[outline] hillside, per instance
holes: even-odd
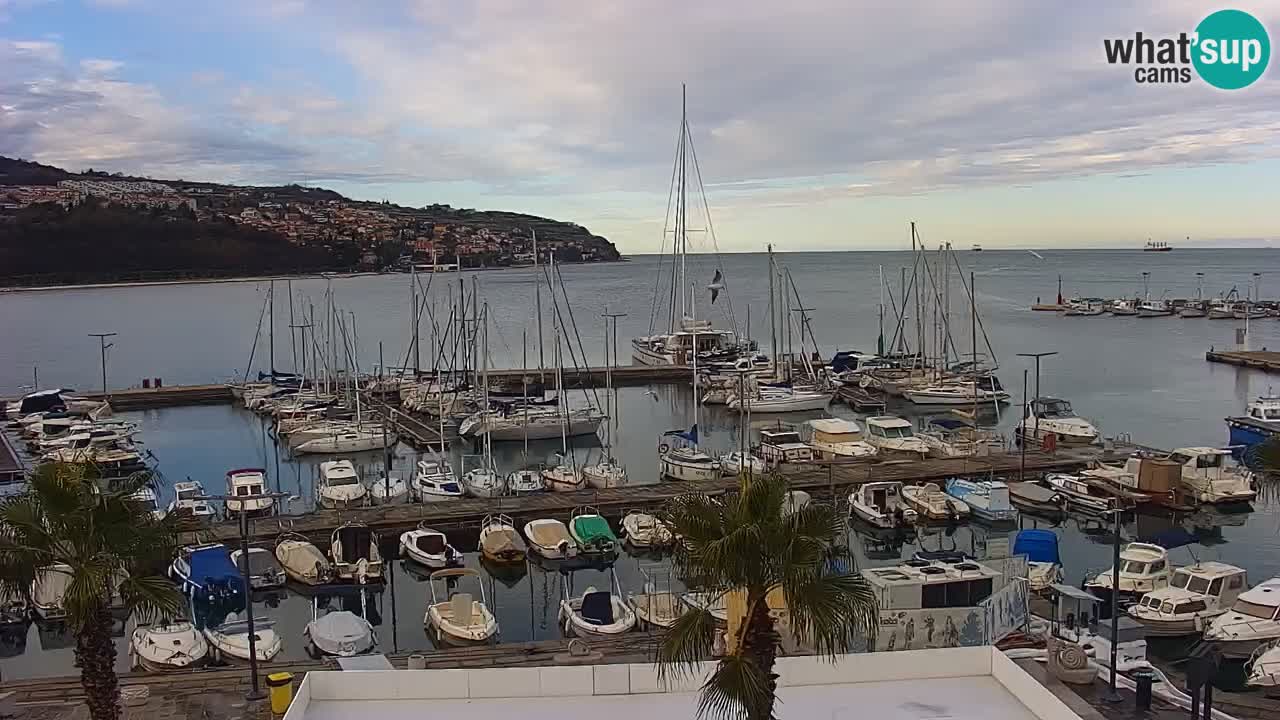
[[[302,186],[241,186],[186,180],[158,180],[90,170],[78,172],[0,156],[0,285],[54,284],[194,277],[218,277],[296,272],[406,269],[410,263],[460,264],[464,267],[491,267],[532,263],[535,233],[539,255],[567,262],[596,262],[622,259],[612,243],[575,223],[504,211],[463,209],[438,204],[415,208],[386,203],[351,200],[332,190]]]

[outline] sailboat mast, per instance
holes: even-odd
[[[687,169],[686,142],[688,131],[687,119],[686,88],[682,82],[681,128],[678,153],[679,159],[678,197],[677,206],[676,239],[679,249],[679,273],[677,288],[685,287],[687,275],[686,266],[687,244],[687,208],[686,197]],[[684,294],[680,290],[680,319],[686,318],[688,311],[685,306]]]
[[[528,465],[528,389],[527,358],[527,329],[522,331],[522,375],[522,410],[523,432],[523,447],[524,465]]]
[[[268,344],[269,348],[269,360],[270,370],[274,380],[275,373],[274,352],[274,280],[271,280],[269,285],[268,298],[269,332]]]
[[[482,375],[484,406],[487,411],[489,407],[489,375],[488,348],[487,301],[483,306],[483,313],[480,317],[482,324],[482,340],[481,355]],[[484,433],[484,455],[483,459],[485,471],[492,468],[491,437],[492,433]]]
[[[700,395],[699,390],[697,356],[697,339],[697,324],[690,325],[693,333],[692,370],[692,380],[693,428],[696,434],[699,423]],[[697,447],[698,443],[696,441],[693,446]],[[745,402],[745,399],[740,399],[740,402]],[[695,433],[694,437],[698,437]]]
[[[878,322],[879,326],[877,350],[877,355],[883,355],[885,351],[884,340],[884,286],[883,265],[878,266],[879,282],[879,293]]]
[[[418,307],[416,273],[416,263],[411,262],[411,291],[410,295],[412,332],[411,340],[412,344],[414,376],[416,377],[420,371],[420,315]]]
[[[297,344],[295,340],[294,328],[295,322],[294,306],[291,279],[288,278],[286,291],[288,296],[291,356],[293,371],[296,375],[298,371]]]
[[[541,282],[542,276],[540,262],[537,247],[536,229],[531,229],[535,272],[535,311],[537,318],[539,373],[540,382],[543,382],[543,377],[545,365],[544,355],[543,316],[541,301]]]
[[[773,257],[772,244],[767,245],[769,286],[769,307],[771,342],[771,357],[774,364],[774,373],[775,379],[779,377],[779,368],[778,345],[775,300],[775,287],[773,267]]]
[[[977,352],[977,330],[976,297],[975,274],[971,270],[969,286],[971,322],[971,343],[973,382],[973,410],[975,427],[977,422],[977,400],[979,392]]]

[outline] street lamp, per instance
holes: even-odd
[[[1118,655],[1118,629],[1119,625],[1118,608],[1118,600],[1120,576],[1121,530],[1121,519],[1123,512],[1116,499],[1116,507],[1107,512],[1113,515],[1114,521],[1112,584],[1110,602],[1110,667],[1108,689],[1103,699],[1109,703],[1116,703],[1121,702],[1122,698],[1117,691],[1116,686]]]
[[[245,508],[248,502],[266,499],[277,501],[292,497],[287,493],[270,492],[245,495],[201,495],[194,498],[195,500],[224,502],[232,500],[241,502],[240,520],[241,550],[242,561],[241,570],[246,600],[246,625],[248,633],[248,652],[251,676],[251,689],[246,695],[246,700],[255,701],[264,699],[266,695],[260,688],[258,673],[258,661],[256,653],[256,634],[254,622],[252,589],[250,581],[249,524],[249,516]]]
[[[117,332],[109,333],[90,333],[89,336],[98,338],[100,342],[101,362],[102,388],[102,393],[105,400],[107,397],[106,362],[106,350],[113,347],[114,343],[107,343],[105,338],[117,336]]]

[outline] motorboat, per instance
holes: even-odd
[[[437,456],[418,460],[413,487],[413,495],[420,502],[433,502],[453,500],[463,497],[464,492],[447,460]]]
[[[607,521],[594,507],[579,507],[573,511],[569,525],[569,532],[578,547],[580,555],[603,557],[615,555],[617,551],[618,541]]]
[[[966,502],[949,495],[936,484],[930,482],[922,485],[904,485],[901,492],[903,501],[917,512],[919,518],[928,521],[954,521],[969,517],[970,509]]]
[[[945,382],[906,390],[902,393],[908,400],[917,405],[938,406],[949,405],[970,406],[975,404],[984,405],[999,402],[1008,402],[1009,396],[1007,392],[992,392],[981,387],[974,381],[966,382]],[[1101,314],[1101,307],[1096,314]]]
[[[237,516],[243,512],[252,515],[269,514],[274,503],[274,498],[266,496],[265,483],[265,470],[258,468],[246,468],[229,471],[226,475],[227,494],[233,498],[248,496],[258,496],[248,500],[230,499],[225,500],[227,514]]]
[[[425,612],[424,623],[439,644],[456,645],[473,645],[487,642],[498,633],[498,624],[491,610],[487,607],[484,586],[477,571],[467,568],[453,568],[432,572],[430,580],[432,599]],[[469,592],[459,592],[455,589],[465,578],[479,590],[479,599]],[[444,586],[444,600],[437,593],[438,584]]]
[[[1258,444],[1280,435],[1280,396],[1269,390],[1266,394],[1256,397],[1248,402],[1244,416],[1227,417],[1226,421],[1229,429],[1229,442],[1231,446],[1247,450]]]
[[[1061,514],[1068,504],[1067,498],[1060,493],[1036,483],[1029,481],[1008,483],[1011,504],[1024,511],[1054,516]]]
[[[931,456],[943,458],[954,457],[985,457],[1004,449],[1004,443],[998,434],[993,431],[976,427],[969,423],[959,419],[945,418],[936,418],[931,420],[928,427],[917,435],[927,446]]]
[[[67,616],[65,598],[72,581],[73,570],[69,565],[58,563],[41,568],[32,582],[30,594],[32,607],[37,617],[47,622],[61,620]]]
[[[1239,303],[1234,307],[1232,315],[1234,319],[1242,320],[1247,319],[1253,320],[1266,318],[1268,315],[1266,308],[1246,303]]]
[[[1207,313],[1204,303],[1200,302],[1189,302],[1181,307],[1177,313],[1180,318],[1201,318],[1206,317]]]
[[[814,458],[814,452],[811,446],[803,442],[799,432],[793,429],[778,428],[773,430],[760,430],[759,456],[764,460],[767,467],[772,469],[784,464],[801,464],[811,462]]]
[[[1248,503],[1256,498],[1253,473],[1236,465],[1232,459],[1230,450],[1205,447],[1188,447],[1174,450],[1166,459],[1182,465],[1180,481],[1186,491],[1195,497],[1198,502],[1218,505]]]
[[[459,426],[459,435],[476,438],[487,436],[492,442],[535,440],[596,435],[605,419],[604,415],[593,408],[586,408],[563,410],[555,406],[541,406],[511,411],[506,414],[492,410],[475,413],[462,421]]]
[[[483,557],[491,562],[502,564],[521,563],[525,560],[527,550],[525,541],[521,537],[510,517],[500,514],[490,514],[483,519],[479,534],[479,546]]]
[[[1127,299],[1122,299],[1111,302],[1110,311],[1114,316],[1137,316],[1139,312],[1135,301]]]
[[[325,508],[336,509],[344,509],[363,504],[368,490],[360,483],[358,474],[350,460],[335,460],[320,463],[320,478],[317,494],[319,504]]]
[[[751,453],[739,451],[732,451],[720,457],[719,461],[722,473],[726,475],[738,476],[744,473],[749,473],[753,475],[763,475],[766,471],[766,464],[762,459]]]
[[[229,613],[220,625],[206,627],[203,632],[215,659],[236,662],[248,662],[250,657],[248,621],[233,613]],[[269,662],[275,659],[283,649],[283,639],[275,630],[275,621],[268,618],[255,617],[253,632],[254,637],[253,650],[258,662]]]
[[[304,633],[309,640],[315,655],[325,655],[341,657],[351,657],[370,651],[377,642],[372,626],[366,619],[352,612],[343,610],[330,612],[314,618],[305,628]]]
[[[963,502],[968,506],[971,516],[989,522],[1001,523],[1014,521],[1017,515],[1011,503],[1008,485],[1002,481],[994,480],[976,481],[958,478],[947,479],[944,487],[947,495]]]
[[[567,526],[557,519],[543,518],[530,521],[524,527],[524,534],[527,539],[530,552],[551,560],[560,560],[578,557],[578,546]]]
[[[334,576],[332,565],[327,557],[313,544],[303,536],[293,533],[286,533],[278,539],[274,553],[277,560],[291,580],[306,585],[322,585],[331,582]]]
[[[24,593],[20,592],[8,592],[0,591],[0,634],[4,634],[4,629],[19,626],[23,628],[22,637],[26,636],[25,628],[30,618],[31,608]]]
[[[678,446],[671,449],[664,443],[659,449],[659,474],[661,479],[680,481],[701,481],[718,479],[722,472],[720,462],[695,446]]]
[[[400,537],[401,555],[428,568],[442,569],[462,562],[463,555],[448,542],[447,536],[442,532],[432,529],[420,523],[419,528],[402,533]]]
[[[512,471],[507,476],[507,484],[509,491],[512,495],[519,496],[531,495],[545,491],[546,487],[542,478],[540,469],[527,467]]]
[[[639,549],[666,547],[674,542],[674,535],[662,520],[652,514],[634,510],[626,513],[621,522],[623,533],[628,544]]]
[[[335,579],[343,581],[354,581],[361,584],[380,581],[383,577],[383,561],[380,554],[378,534],[367,525],[361,522],[351,521],[336,528],[331,535],[330,552]]]
[[[250,547],[248,551],[248,571],[250,587],[254,591],[284,586],[288,576],[281,565],[272,552],[263,548]],[[243,550],[237,549],[230,552],[230,560],[239,572],[243,575],[245,568],[245,554]]]
[[[1043,441],[1048,435],[1053,435],[1059,445],[1093,444],[1098,438],[1098,429],[1090,422],[1076,415],[1068,401],[1050,397],[1039,397],[1029,403],[1020,434],[1025,439],[1031,439],[1037,442]]]
[[[833,392],[796,388],[777,388],[761,387],[756,395],[748,395],[744,398],[733,396],[728,399],[727,407],[732,410],[743,413],[772,414],[823,410],[830,404]]]
[[[209,646],[203,634],[189,621],[180,620],[156,625],[145,625],[135,628],[131,636],[130,653],[133,665],[154,672],[191,669],[205,663],[209,654]]]
[[[1058,535],[1051,530],[1043,529],[1025,529],[1019,531],[1015,537],[1012,551],[1013,555],[1026,555],[1028,562],[1028,573],[1027,578],[1031,592],[1045,592],[1052,586],[1062,581],[1064,574],[1059,551]]]
[[[642,566],[641,571],[643,579],[642,592],[628,594],[628,603],[637,617],[637,623],[642,629],[659,628],[670,628],[684,612],[684,608],[677,594],[671,590],[669,579],[662,587],[656,582],[648,569]]]
[[[207,495],[201,483],[197,481],[176,482],[173,487],[175,496],[167,508],[167,514],[183,518],[204,519],[213,517],[217,514],[215,508],[208,500],[202,499]]]
[[[715,329],[709,321],[682,317],[678,325],[670,328],[668,333],[637,337],[632,340],[633,360],[640,365],[693,365],[695,354],[700,356],[721,354],[735,346],[733,331]]]
[[[1120,551],[1119,600],[1133,601],[1154,590],[1168,586],[1172,573],[1166,548],[1149,543],[1133,542],[1128,544]],[[1114,567],[1087,579],[1083,589],[1105,599],[1109,598],[1112,590]]]
[[[158,522],[165,517],[166,512],[159,508],[158,498],[154,490],[150,487],[143,486],[129,495],[126,500],[132,504],[141,512]]]
[[[404,502],[409,494],[409,485],[400,471],[384,471],[381,477],[371,482],[367,489],[367,495],[373,505],[379,505],[394,504]]]
[[[182,547],[168,569],[168,573],[171,579],[181,584],[183,593],[197,603],[233,602],[243,597],[245,590],[242,574],[232,560],[228,549],[219,543]]]
[[[625,486],[628,482],[628,475],[625,467],[607,458],[606,458],[597,463],[584,466],[581,470],[581,474],[587,485],[593,488],[602,489],[612,488]]]
[[[1091,316],[1099,316],[1107,312],[1107,305],[1105,301],[1098,299],[1088,299],[1070,303],[1064,313],[1064,316],[1072,317]]]
[[[1122,507],[1124,504],[1119,496],[1096,481],[1092,482],[1083,476],[1063,473],[1047,473],[1044,479],[1050,490],[1063,498],[1068,506],[1087,513],[1098,514]]]
[[[584,476],[574,466],[572,462],[566,462],[562,456],[560,464],[542,470],[541,474],[545,487],[552,492],[570,492],[585,489],[586,483]]]
[[[867,442],[876,447],[881,458],[897,458],[924,459],[929,453],[929,447],[924,441],[914,435],[911,423],[899,417],[886,415],[868,417],[865,421],[867,429]]]
[[[920,515],[902,497],[903,483],[895,481],[876,481],[861,484],[849,495],[850,509],[858,517],[877,528],[895,528],[914,524]]]
[[[1147,300],[1138,305],[1138,311],[1137,316],[1141,318],[1168,317],[1174,315],[1174,310],[1166,301],[1160,299],[1156,300]]]
[[[609,589],[599,590],[592,586],[587,587],[581,595],[574,597],[572,589],[572,575],[569,582],[562,583],[564,593],[561,601],[559,616],[565,635],[590,639],[605,639],[623,634],[635,627],[637,620],[635,612],[628,604],[618,582],[616,574],[611,571],[612,593]]]
[[[465,472],[462,477],[461,484],[465,492],[473,497],[486,498],[500,497],[506,494],[506,486],[505,477],[497,472],[491,465],[481,465]]]
[[[1198,635],[1211,625],[1213,619],[1226,613],[1247,587],[1246,571],[1238,567],[1218,562],[1207,561],[1174,570],[1168,586],[1150,591],[1126,610],[1129,616],[1146,627],[1148,635],[1169,636]]]
[[[1268,580],[1238,596],[1229,611],[1213,620],[1204,635],[1205,640],[1212,642],[1225,658],[1248,658],[1261,646],[1280,639],[1280,576]]]
[[[305,441],[293,448],[294,452],[305,454],[348,454],[383,449],[394,445],[397,440],[396,435],[388,433],[377,427],[358,427],[346,431]]]
[[[838,460],[853,461],[874,459],[878,453],[877,447],[865,441],[861,428],[855,421],[841,418],[823,418],[808,421],[807,425],[810,429],[809,444],[818,458],[822,460]]]

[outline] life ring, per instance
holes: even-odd
[[[860,388],[865,389],[869,388],[872,381],[870,377],[865,375],[860,378],[858,383]]]
[[[665,443],[659,445],[658,451],[660,456],[667,454],[670,450],[670,446]]]

